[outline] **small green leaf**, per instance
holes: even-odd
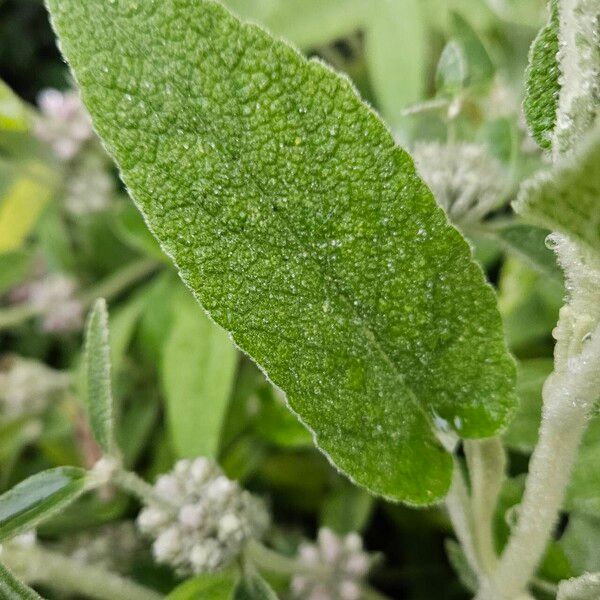
[[[35,591],[17,579],[5,566],[0,563],[0,598],[3,600],[42,600],[42,597],[38,595]]]
[[[591,572],[600,571],[600,519],[575,513],[570,513],[567,528],[560,539],[560,544],[569,560],[576,574],[581,574],[585,572]]]
[[[555,254],[546,246],[545,241],[551,231],[524,223],[512,222],[505,222],[490,226],[489,232],[507,251],[512,252],[542,274],[549,276],[558,282],[563,283],[562,272],[557,263]]]
[[[219,4],[205,0],[132,3],[128,0],[49,0],[54,21],[96,127],[120,165],[122,176],[155,235],[180,269],[183,279],[209,313],[286,393],[288,403],[314,433],[316,442],[337,466],[362,485],[389,498],[420,504],[432,503],[445,495],[451,481],[452,459],[438,441],[436,427],[452,428],[465,437],[490,437],[507,424],[514,407],[514,365],[507,352],[494,294],[471,257],[468,245],[448,221],[415,171],[410,157],[396,145],[383,123],[357,96],[351,84],[318,61],[307,61],[286,43],[272,39],[263,29],[239,22]]]
[[[560,582],[558,589],[557,600],[597,600],[600,596],[600,573],[587,573],[579,577]]]
[[[539,429],[541,420],[542,390],[544,382],[553,370],[553,359],[534,359],[526,361],[518,365],[517,391],[520,401],[519,408],[513,421],[504,436],[505,443],[511,449],[528,454],[532,452],[537,442]]]
[[[33,262],[33,254],[29,251],[21,250],[0,254],[0,295],[2,295],[12,287],[24,281],[28,275]]]
[[[446,44],[438,62],[436,73],[436,88],[438,92],[444,93],[455,94],[464,87],[468,76],[468,69],[466,59],[462,47],[458,42],[452,40]]]
[[[25,131],[29,129],[33,111],[28,109],[25,104],[4,82],[0,80],[0,130]]]
[[[86,472],[82,469],[71,467],[60,467],[39,473],[28,478],[0,496],[0,540],[11,537],[34,527],[65,507],[82,494],[85,489],[86,479]]]
[[[559,48],[559,16],[557,0],[550,0],[549,5],[550,14],[548,24],[541,29],[530,49],[529,63],[526,75],[527,82],[526,89],[526,95],[523,106],[528,125],[532,135],[542,149],[550,149],[552,145],[552,136],[556,122],[559,95],[561,86],[559,81],[560,71],[557,56]]]
[[[471,86],[477,86],[488,83],[493,77],[495,72],[495,66],[489,55],[487,50],[479,36],[467,20],[457,13],[452,13],[451,18],[451,24],[454,35],[454,37],[461,46],[468,65],[468,84]]]
[[[231,600],[236,581],[236,576],[235,572],[229,570],[213,574],[202,575],[186,581],[181,584],[176,588],[167,596],[166,600]]]
[[[226,332],[212,322],[199,308],[191,294],[179,285],[179,293],[173,299],[174,320],[171,332],[165,342],[161,372],[166,401],[168,421],[175,451],[178,457],[208,456],[215,459],[218,454],[222,428],[234,379],[237,361],[237,352]]]
[[[85,400],[92,431],[96,440],[104,452],[112,455],[116,450],[114,438],[114,412],[111,381],[111,367],[107,307],[104,299],[98,299],[94,305],[87,322],[85,341],[85,355],[84,359],[85,371]]]
[[[546,228],[566,234],[585,244],[593,251],[600,253],[600,187],[600,128],[593,131],[582,145],[580,150],[557,164],[554,169],[538,174],[524,184],[514,205],[515,210],[526,218]]]
[[[277,600],[278,597],[266,581],[254,570],[247,570],[240,579],[234,591],[232,600]]]

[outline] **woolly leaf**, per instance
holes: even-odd
[[[560,71],[557,55],[559,48],[559,17],[557,0],[550,0],[550,16],[547,25],[542,28],[531,46],[527,74],[526,95],[523,106],[530,132],[541,148],[550,150],[552,143],[552,135],[556,122],[560,85],[559,81]]]
[[[560,582],[558,589],[557,600],[597,600],[600,596],[600,573],[587,573],[579,577]]]
[[[50,6],[66,57],[70,60],[97,129],[121,168],[122,176],[154,234],[179,267],[181,276],[214,320],[231,333],[236,343],[260,364],[314,434],[317,445],[355,481],[384,496],[419,504],[431,503],[447,493],[453,462],[437,440],[436,427],[452,428],[465,437],[489,437],[505,426],[514,407],[514,365],[506,350],[494,294],[471,259],[468,245],[447,219],[381,121],[357,96],[349,82],[317,61],[307,61],[292,48],[253,25],[242,24],[216,2],[206,1],[50,0]]]
[[[111,384],[111,367],[107,310],[105,299],[97,299],[88,319],[85,340],[85,355],[84,359],[85,371],[85,400],[92,431],[97,442],[105,453],[110,454],[115,453],[114,428],[114,411]]]
[[[600,252],[600,204],[598,200],[600,194],[600,129],[592,132],[576,154],[561,161],[554,169],[537,175],[523,185],[515,205],[515,210],[525,217],[553,231],[559,231],[570,236],[587,245],[592,251]]]
[[[15,536],[23,531],[34,528],[37,524],[47,519],[72,502],[84,492],[86,473],[83,469],[72,467],[60,467],[41,472],[28,478],[0,496],[0,540]]]

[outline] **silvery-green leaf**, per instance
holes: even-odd
[[[73,467],[60,467],[35,474],[17,485],[0,496],[0,540],[8,538],[35,527],[39,523],[47,519],[72,502],[84,492],[86,480],[86,471]]]
[[[42,600],[42,598],[32,589],[23,583],[8,570],[5,566],[0,563],[0,597],[3,600]]]
[[[114,428],[114,412],[111,379],[111,367],[108,322],[108,314],[105,299],[98,299],[94,305],[88,319],[86,328],[84,365],[85,375],[85,401],[91,428],[95,439],[105,453],[110,454],[115,453]]]
[[[431,503],[447,493],[453,463],[437,439],[436,428],[452,428],[465,437],[490,437],[507,424],[514,407],[514,365],[506,350],[494,294],[471,259],[468,245],[448,221],[415,171],[410,157],[396,145],[380,119],[359,99],[350,83],[317,61],[309,61],[256,26],[241,23],[217,3],[206,0],[145,1],[50,0],[53,21],[100,135],[120,166],[122,176],[149,225],[204,308],[266,372],[314,434],[316,443],[342,471],[375,493],[417,504]]]

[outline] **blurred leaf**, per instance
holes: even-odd
[[[495,74],[495,67],[490,57],[486,48],[477,33],[466,19],[459,14],[455,12],[451,14],[451,25],[454,37],[462,48],[468,67],[468,82],[469,86],[478,86],[489,83]]]
[[[550,149],[552,145],[552,134],[555,126],[560,90],[560,69],[557,56],[559,49],[559,13],[557,0],[549,0],[549,6],[550,14],[548,23],[539,33],[531,46],[527,73],[526,96],[523,106],[527,122],[532,136],[543,149]]]
[[[237,584],[233,594],[233,600],[277,600],[277,596],[267,582],[253,569],[247,568]]]
[[[600,253],[600,205],[598,201],[600,194],[600,127],[592,131],[576,152],[556,164],[553,169],[541,172],[523,184],[514,207],[517,212],[529,220],[549,229],[563,233],[585,244],[594,252]]]
[[[186,581],[181,584],[167,596],[166,600],[231,600],[236,583],[237,575],[233,570],[228,570],[217,573],[202,575]]]
[[[131,467],[136,463],[149,439],[153,429],[156,424],[160,411],[159,403],[157,398],[139,394],[129,405],[122,415],[119,421],[119,427],[117,431],[117,438],[119,447],[123,456],[123,462],[126,467]]]
[[[149,231],[141,215],[132,203],[127,201],[121,204],[115,214],[115,221],[116,233],[122,240],[133,248],[151,257],[165,261],[169,260],[162,251],[158,243]]]
[[[427,40],[427,31],[423,13],[422,0],[377,0],[368,10],[368,16],[365,28],[365,54],[370,78],[381,114],[390,126],[395,129],[401,126],[403,121],[402,113],[407,106],[422,99],[426,82]]]
[[[600,419],[597,415],[590,423],[584,436],[572,474],[565,503],[567,510],[574,510],[583,514],[600,517],[600,470],[598,466],[600,459]]]
[[[123,179],[186,282],[213,317],[262,366],[314,434],[320,449],[359,484],[387,497],[425,505],[444,497],[451,480],[452,460],[432,430],[436,423],[446,423],[464,437],[491,436],[507,424],[514,405],[514,365],[506,350],[495,299],[469,249],[415,173],[410,157],[397,146],[381,120],[358,98],[350,83],[315,61],[306,61],[287,44],[272,39],[262,29],[241,24],[218,4],[204,0],[175,6],[158,2],[141,4],[133,15],[127,2],[51,0],[50,5],[63,50],[70,60],[97,131],[118,159]],[[115,86],[125,53],[134,78]],[[172,29],[173,9],[180,27]],[[144,68],[150,55],[156,68]],[[164,137],[165,130],[181,134]]]
[[[105,454],[114,454],[116,450],[114,435],[114,404],[111,387],[111,367],[108,322],[108,314],[105,299],[99,299],[95,303],[88,318],[85,339],[85,400],[91,428],[95,438]]]
[[[16,250],[20,248],[36,224],[44,208],[53,196],[55,183],[53,174],[47,166],[38,162],[30,162],[24,164],[22,168],[17,169],[0,198],[0,253]]]
[[[569,515],[568,525],[560,540],[560,544],[574,569],[576,574],[581,574],[585,572],[591,572],[600,571],[600,518],[596,518],[573,513]]]
[[[587,573],[579,577],[560,582],[558,589],[557,600],[597,600],[600,596],[600,573]]]
[[[5,566],[0,563],[0,597],[3,600],[42,600],[42,598],[32,589],[17,579]]]
[[[550,357],[546,359],[535,359],[524,361],[518,365],[517,390],[520,401],[519,408],[515,417],[504,436],[505,443],[511,449],[528,454],[532,452],[537,442],[541,419],[542,391],[543,384],[553,369],[553,361]]]
[[[33,260],[33,256],[31,252],[26,250],[19,250],[5,253],[0,253],[0,295],[2,295],[15,285],[22,283],[29,274]]]
[[[180,293],[175,297],[173,306],[174,322],[169,336],[165,343],[161,373],[166,400],[168,424],[175,449],[178,457],[208,456],[216,459],[218,453],[222,428],[234,379],[237,360],[237,352],[226,332],[216,325],[206,316],[188,291],[180,288]]]
[[[0,540],[6,539],[33,528],[67,506],[84,492],[86,481],[86,471],[73,467],[60,467],[35,474],[0,496]]]
[[[562,272],[557,263],[555,254],[546,246],[545,241],[550,232],[544,229],[523,223],[511,221],[492,224],[486,232],[495,237],[503,246],[507,250],[514,253],[542,274],[550,276],[559,283],[563,282]]]
[[[30,124],[31,112],[27,108],[24,103],[4,82],[0,80],[0,129],[4,129],[22,131],[28,131]]]
[[[267,449],[265,444],[253,437],[247,436],[243,436],[230,445],[220,459],[220,463],[227,476],[231,479],[239,480],[243,482],[253,475],[261,466],[267,455]]]
[[[461,45],[452,40],[445,45],[439,60],[436,71],[436,89],[438,93],[445,93],[454,95],[464,87],[468,76],[468,68],[465,56]]]
[[[339,479],[338,483],[331,491],[323,503],[320,522],[322,527],[327,527],[341,536],[352,532],[362,532],[367,525],[373,511],[374,499],[368,492],[343,479]]]
[[[267,441],[281,447],[295,448],[312,446],[312,438],[309,432],[300,423],[297,417],[288,410],[283,399],[278,397],[276,391],[267,382],[257,391],[260,401],[260,408],[254,419],[254,428],[258,435]]]

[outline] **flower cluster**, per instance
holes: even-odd
[[[54,89],[45,89],[38,95],[38,104],[42,114],[35,124],[35,132],[37,137],[50,145],[58,158],[67,161],[73,159],[80,150],[83,144],[94,136],[90,118],[79,97],[75,91],[69,91],[64,93]]]
[[[88,152],[81,157],[65,187],[65,207],[72,214],[78,216],[102,211],[107,208],[114,193],[115,189],[114,179],[107,166],[107,161],[105,157],[96,152]]]
[[[158,501],[143,509],[138,516],[137,524],[141,532],[154,539],[152,548],[155,559],[159,562],[170,564],[182,576],[216,571],[228,565],[243,549],[247,541],[261,536],[267,528],[269,520],[268,514],[262,502],[227,478],[217,465],[205,458],[182,460],[177,463],[173,471],[160,477],[153,488]]]
[[[372,557],[364,551],[361,537],[355,533],[351,533],[345,536],[338,536],[325,527],[319,531],[316,544],[304,543],[299,547],[299,559],[307,568],[307,573],[294,576],[291,583],[292,594],[296,598],[304,600],[359,600],[362,596],[361,590],[362,584],[372,564]]]
[[[434,142],[416,144],[413,154],[416,165],[421,175],[432,191],[437,201],[445,210],[451,221],[459,226],[477,222],[499,207],[503,200],[506,179],[500,162],[488,153],[484,145],[465,143],[443,144]]]
[[[37,361],[14,356],[6,356],[0,362],[0,417],[4,420],[11,420],[27,416],[38,415],[44,411],[53,397],[62,392],[70,385],[70,374],[52,369]]]
[[[64,332],[77,330],[81,328],[83,321],[83,307],[81,303],[75,296],[77,289],[77,283],[73,278],[60,274],[50,274],[20,286],[10,294],[12,300],[29,303],[41,316],[41,325],[44,332]]]

